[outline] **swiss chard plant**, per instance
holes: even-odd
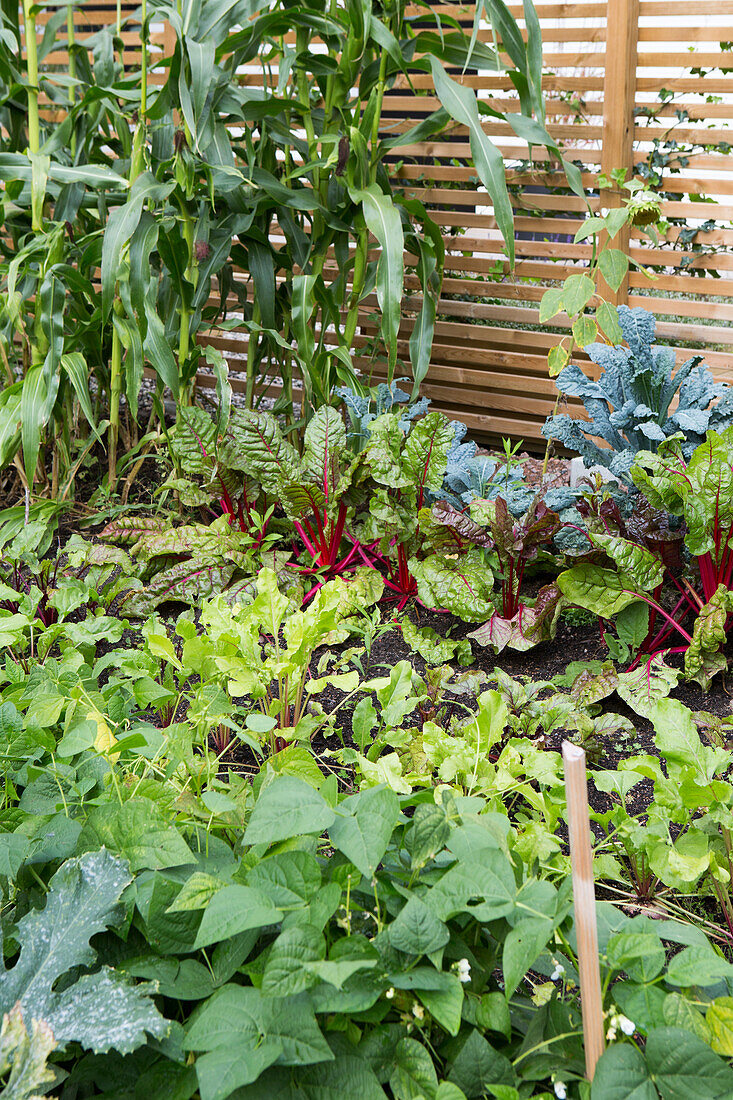
[[[714,675],[728,666],[723,649],[733,613],[733,558],[729,543],[733,533],[733,428],[720,432],[710,431],[706,442],[698,446],[687,461],[683,436],[678,435],[661,443],[657,452],[640,452],[631,470],[632,478],[652,506],[682,518],[685,526],[684,545],[689,554],[689,568],[681,570],[678,563],[665,558],[664,545],[645,544],[611,533],[589,533],[590,542],[604,555],[604,561],[588,560],[559,575],[557,583],[567,600],[598,615],[603,620],[613,620],[620,640],[638,653],[653,656],[663,651],[684,653],[685,673],[707,687]],[[674,590],[674,602],[668,605],[663,594],[665,585]]]
[[[339,412],[328,406],[321,406],[312,417],[306,429],[302,456],[284,436],[274,416],[269,413],[245,413],[231,425],[232,437],[238,448],[239,460],[250,476],[270,499],[280,503],[300,542],[299,562],[292,567],[313,581],[309,594],[315,594],[322,582],[347,573],[365,562],[365,554],[359,539],[352,533],[350,521],[353,517],[360,484],[364,476],[364,463],[360,456],[354,457],[347,448],[345,424]]]
[[[165,518],[153,516],[122,516],[108,523],[100,533],[100,540],[111,545],[105,549],[124,555],[120,587],[126,590],[121,601],[126,614],[141,618],[147,617],[162,603],[180,603],[197,606],[202,600],[223,593],[229,601],[242,600],[253,590],[256,573],[264,561],[281,573],[290,556],[289,552],[276,549],[277,534],[272,533],[262,538],[231,524],[231,515],[225,514],[210,523],[195,523],[173,526]]]
[[[686,457],[702,442],[708,430],[725,428],[733,415],[733,391],[724,383],[716,383],[699,355],[694,355],[675,371],[676,355],[673,347],[655,346],[655,320],[652,314],[640,308],[630,309],[623,305],[618,307],[618,322],[627,346],[592,343],[584,349],[601,370],[597,379],[591,378],[576,364],[566,366],[557,377],[557,386],[563,395],[582,398],[588,417],[588,422],[562,414],[549,418],[542,431],[550,439],[555,439],[583,458],[587,465],[603,465],[620,480],[630,483],[630,470],[636,454],[643,450],[655,451],[664,440],[681,433]],[[608,444],[603,448],[592,440],[598,436]]]
[[[470,547],[463,553],[454,553],[441,561],[436,554],[415,566],[422,598],[433,607],[445,607],[469,621],[487,620],[469,636],[480,644],[491,646],[497,653],[506,648],[525,649],[553,635],[561,606],[559,589],[553,584],[544,585],[535,599],[529,599],[523,591],[525,571],[551,543],[560,526],[559,518],[536,495],[529,509],[519,521],[511,515],[502,495],[491,501],[475,499],[466,513],[459,511],[446,502],[440,502],[432,508],[433,522],[456,534],[462,547]],[[455,600],[448,585],[453,574],[463,575],[465,570],[471,595],[462,590],[463,600]],[[491,561],[500,583],[498,598],[492,593],[494,576],[488,561]]]
[[[220,383],[218,418],[212,419],[205,410],[197,406],[180,406],[176,423],[168,437],[175,470],[163,486],[173,490],[185,507],[215,507],[215,514],[226,514],[230,525],[254,537],[258,546],[263,541],[272,510],[261,494],[259,485],[247,476],[247,465],[237,443],[237,432],[241,410],[232,410]]]
[[[368,424],[369,440],[362,454],[365,468],[374,484],[369,495],[369,511],[360,526],[362,542],[372,545],[373,559],[380,568],[387,587],[401,609],[418,590],[415,566],[429,549],[435,547],[435,535],[443,544],[460,545],[459,537],[450,534],[446,539],[431,518],[428,506],[431,494],[440,492],[445,472],[447,456],[454,434],[448,419],[435,411],[409,423],[402,422],[396,414],[387,412]]]

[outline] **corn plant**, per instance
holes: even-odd
[[[521,113],[508,116],[517,135],[561,155],[544,127],[539,26],[530,1],[526,1],[527,43],[501,0],[484,4],[495,31],[495,46],[486,46],[470,35],[450,17],[431,30],[401,5],[322,5],[313,0],[244,7],[240,0],[144,0],[139,15],[142,65],[132,71],[123,60],[120,18],[82,43],[73,34],[73,7],[63,5],[39,34],[34,4],[24,0],[25,57],[21,50],[21,21],[5,11],[0,39],[0,115],[10,140],[0,158],[7,237],[0,246],[0,343],[8,384],[0,398],[0,467],[14,462],[27,487],[53,495],[70,491],[78,464],[107,428],[108,491],[118,483],[120,440],[127,449],[138,446],[138,396],[145,367],[153,369],[160,399],[166,389],[181,405],[192,401],[203,338],[216,322],[248,333],[246,399],[252,408],[268,373],[281,381],[279,410],[296,420],[296,376],[302,379],[302,413],[306,422],[340,382],[358,386],[352,353],[364,343],[358,325],[375,294],[389,377],[396,370],[406,254],[414,264],[423,297],[409,346],[415,392],[428,371],[443,266],[442,236],[426,208],[395,189],[388,170],[403,148],[456,122],[468,128],[476,170],[494,206],[509,258],[513,259],[513,223],[501,155],[483,131],[480,114],[497,115],[446,72],[446,65],[476,71],[507,67],[521,95]],[[443,107],[406,132],[383,118],[387,95],[397,79],[429,71]],[[174,33],[170,57],[156,59],[164,81],[151,82],[150,21],[165,21]],[[69,60],[65,74],[43,65],[49,51],[65,45]],[[220,321],[234,295],[238,315]],[[577,170],[565,165],[572,186],[577,187]],[[232,278],[235,262],[245,281]]]

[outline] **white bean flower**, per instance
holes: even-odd
[[[552,981],[556,981],[562,978],[565,974],[565,967],[557,959],[553,958],[552,960],[554,967],[553,971],[550,976]]]
[[[461,958],[456,965],[456,971],[459,981],[464,984],[470,982],[470,974],[471,968],[469,962],[466,958]]]

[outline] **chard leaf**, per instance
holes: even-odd
[[[688,678],[696,680],[706,691],[713,677],[727,668],[727,658],[722,651],[727,641],[726,624],[729,616],[733,610],[733,592],[724,584],[720,584],[713,596],[700,610],[694,623],[692,640],[685,653],[685,674]]]
[[[297,451],[284,437],[272,413],[235,410],[230,421],[228,433],[246,465],[246,469],[260,482],[264,490],[277,498],[282,483],[298,482],[300,473],[300,461]]]
[[[439,501],[432,507],[432,516],[434,520],[454,531],[463,539],[481,547],[492,548],[493,540],[489,531],[474,520],[466,513],[458,510],[445,501]]]
[[[418,506],[422,505],[423,492],[427,489],[438,492],[441,488],[446,469],[448,452],[453,441],[454,432],[448,419],[438,412],[433,412],[414,422],[404,446],[402,461],[404,470],[418,496]]]
[[[442,610],[448,610],[469,622],[479,620],[492,613],[493,573],[484,561],[480,550],[476,549],[456,557],[440,554],[432,554],[421,561],[416,558],[409,558],[409,569],[417,581],[419,598],[427,607]]]
[[[579,606],[605,619],[610,619],[624,608],[639,598],[635,590],[627,586],[626,578],[613,570],[583,562],[560,574],[557,579],[557,584],[569,604]]]
[[[658,701],[667,697],[678,681],[680,672],[665,665],[663,653],[658,653],[643,661],[632,671],[619,673],[617,691],[619,695],[635,712],[643,717],[651,718]]]
[[[507,647],[517,651],[525,651],[542,641],[550,640],[555,634],[558,618],[563,604],[562,593],[554,583],[543,587],[533,605],[526,603],[520,604],[519,609],[513,618],[507,620],[495,612],[486,623],[470,634],[469,638],[483,646],[491,647],[497,654]]]
[[[663,582],[664,574],[664,565],[652,552],[634,542],[616,536],[598,533],[590,536],[594,544],[603,550],[616,564],[627,587],[634,587],[639,591],[651,591]]]
[[[321,406],[314,414],[305,432],[304,468],[329,498],[333,496],[340,474],[340,460],[346,449],[346,429],[342,418],[337,410],[329,406]]]

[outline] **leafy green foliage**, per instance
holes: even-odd
[[[366,298],[375,291],[390,379],[395,371],[407,252],[423,296],[409,347],[415,392],[428,370],[444,263],[441,231],[421,202],[404,196],[388,177],[387,162],[418,137],[439,135],[454,120],[469,126],[475,169],[494,206],[508,252],[513,257],[513,222],[502,155],[482,129],[476,95],[447,75],[446,66],[477,72],[505,68],[521,89],[520,115],[506,116],[522,139],[561,153],[544,126],[540,26],[533,20],[533,47],[512,49],[510,59],[475,39],[453,18],[418,25],[403,12],[301,9],[293,43],[284,41],[293,16],[287,3],[255,8],[244,22],[238,4],[173,5],[155,0],[126,27],[121,8],[113,25],[100,27],[82,47],[58,15],[46,21],[40,41],[33,5],[2,19],[0,107],[8,140],[0,174],[9,185],[8,245],[1,269],[0,323],[9,376],[18,375],[0,402],[0,464],[20,461],[27,482],[51,494],[70,490],[79,464],[107,428],[109,491],[117,484],[125,417],[137,423],[140,385],[145,367],[157,378],[154,414],[141,446],[156,440],[155,420],[164,430],[162,400],[166,388],[185,408],[203,357],[213,365],[222,393],[228,385],[223,357],[197,340],[218,323],[247,332],[246,403],[253,408],[256,384],[272,371],[284,381],[278,409],[295,420],[293,377],[303,378],[306,421],[341,382],[358,387],[352,359],[356,327]],[[406,133],[385,135],[382,120],[387,89],[415,69],[432,72],[442,106]],[[490,4],[486,15],[515,44],[522,43],[518,25],[503,5]],[[274,84],[264,77],[254,98],[236,74],[252,63],[279,74]],[[172,31],[171,56],[163,60],[151,45],[151,30],[164,22]],[[126,61],[122,35],[137,32],[140,44],[131,67]],[[222,320],[230,294],[238,297],[243,317]],[[75,401],[92,435],[76,432]],[[103,399],[92,409],[89,381],[93,378]],[[55,470],[44,470],[49,446],[58,451]],[[49,116],[39,112],[39,95],[54,106]],[[571,185],[578,191],[578,172],[565,163]],[[246,288],[233,278],[234,263],[245,273]],[[275,220],[285,239],[270,237]]]
[[[687,461],[681,434],[662,441],[657,452],[640,451],[630,473],[653,509],[660,508],[684,520],[684,542],[692,562],[691,581],[681,577],[679,561],[666,555],[663,532],[641,528],[646,547],[630,537],[589,533],[590,542],[602,551],[613,567],[597,564],[595,559],[575,565],[556,579],[566,599],[606,619],[615,619],[620,641],[628,649],[653,655],[662,652],[669,638],[679,642],[672,651],[685,653],[685,674],[707,688],[713,676],[727,667],[723,651],[731,618],[733,561],[729,544],[733,525],[731,462],[733,458],[733,428],[721,433],[712,432]],[[662,587],[665,580],[676,588],[680,598],[670,611],[662,602]]]
[[[546,746],[561,731],[592,748],[633,732],[628,720],[609,709],[614,692],[654,723],[657,752],[593,772],[596,788],[609,796],[610,810],[596,812],[595,875],[614,886],[629,881],[640,900],[666,890],[709,893],[727,921],[729,906],[730,751],[699,736],[691,712],[668,698],[677,676],[658,659],[623,673],[608,663],[572,667],[555,682],[533,682],[433,663],[421,677],[407,660],[367,673],[369,655],[318,653],[368,599],[374,571],[323,583],[304,608],[264,569],[244,601],[218,596],[169,625],[149,618],[134,647],[95,654],[63,643],[43,657],[7,655],[0,672],[0,740],[6,795],[0,818],[0,885],[11,904],[4,923],[6,1008],[26,996],[30,1018],[50,1021],[60,1046],[49,1054],[76,1083],[185,1097],[332,1095],[471,1097],[486,1092],[519,1097],[563,1080],[570,1094],[582,1087],[584,1063],[568,867],[562,840],[566,805],[560,755]],[[683,1048],[711,1097],[729,1087],[731,1049],[730,964],[697,927],[670,920],[631,919],[604,902],[598,909],[601,963],[612,1042],[599,1081],[608,1090],[629,1068],[664,1096],[679,1075],[675,1051]],[[659,576],[655,555],[616,536],[598,535],[597,546],[618,569]],[[437,661],[468,653],[460,644],[403,623],[403,637]],[[345,707],[354,703],[351,744],[322,753],[327,775],[307,747],[315,732],[338,733]],[[245,746],[248,775],[224,766],[207,742],[222,727]],[[475,553],[493,553],[491,528],[463,515],[463,538],[473,531]],[[654,789],[651,803],[637,811],[633,795],[643,779]],[[423,513],[421,523],[439,539],[446,527]]]
[[[160,604],[181,603],[197,606],[205,599],[224,593],[231,602],[251,598],[257,570],[263,557],[280,573],[284,570],[290,552],[270,549],[275,543],[270,536],[262,540],[231,525],[229,514],[224,514],[209,524],[193,523],[173,528],[165,518],[146,517],[139,519],[120,518],[112,521],[100,532],[100,540],[111,543],[110,550],[129,544],[129,552],[124,555],[125,573],[118,587],[126,590],[122,603],[126,614],[143,618],[153,613]]]
[[[460,547],[467,543],[474,545],[467,552],[446,554],[442,563],[437,555],[412,568],[421,583],[421,597],[429,606],[446,608],[470,622],[489,616],[487,621],[470,635],[472,639],[499,652],[506,647],[523,650],[552,637],[561,607],[560,592],[554,584],[544,586],[535,600],[527,601],[521,593],[525,570],[551,542],[560,525],[559,517],[535,494],[528,511],[518,520],[511,516],[505,498],[500,495],[491,500],[474,499],[467,515],[444,501],[433,505],[431,519],[452,534]],[[501,600],[491,599],[493,576],[487,561],[488,554],[501,579]]]
[[[56,1042],[63,1045],[73,1041],[100,1053],[115,1049],[126,1054],[145,1042],[146,1033],[161,1038],[168,1034],[169,1024],[157,1011],[146,987],[135,987],[109,968],[93,969],[79,976],[67,978],[59,992],[54,990],[57,981],[79,967],[91,968],[97,957],[89,942],[91,936],[120,921],[119,897],[131,878],[127,867],[103,850],[66,862],[52,878],[43,910],[32,910],[20,919],[12,932],[21,950],[15,966],[4,972],[0,995],[0,1010],[8,1013],[16,1003],[27,1018],[41,1021],[50,1028]]]
[[[620,346],[621,340],[612,339],[610,346],[602,343],[589,343],[584,349],[601,370],[597,380],[589,379],[577,365],[565,366],[556,379],[561,394],[582,398],[590,424],[563,414],[549,418],[542,431],[550,439],[555,439],[582,456],[588,465],[603,465],[622,481],[629,483],[632,464],[639,451],[657,450],[662,441],[681,433],[683,454],[689,458],[709,430],[725,428],[733,413],[733,398],[726,383],[714,383],[710,371],[701,365],[701,356],[693,356],[677,369],[674,348],[654,346],[655,320],[651,314],[640,308],[630,309],[622,305],[617,310],[620,329],[628,347]],[[599,447],[590,437],[605,439],[608,447]],[[676,398],[674,412],[669,410]]]
[[[46,1064],[47,1058],[56,1045],[52,1031],[46,1022],[33,1020],[30,1035],[24,1022],[20,1005],[16,1004],[11,1010],[3,1015],[0,1037],[0,1078],[9,1075],[0,1095],[6,1100],[40,1100],[40,1096],[34,1089],[44,1087],[55,1080],[55,1075]]]

